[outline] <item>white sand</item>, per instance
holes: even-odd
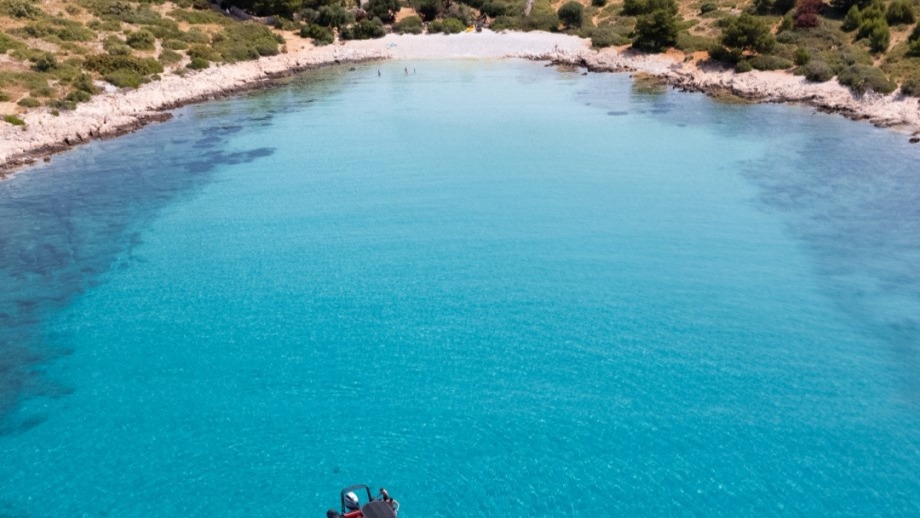
[[[685,62],[672,55],[645,55],[615,49],[591,50],[588,41],[571,36],[541,32],[519,32],[497,33],[485,31],[450,35],[389,35],[383,39],[351,42],[315,48],[308,45],[297,51],[254,61],[214,67],[182,76],[170,75],[134,90],[124,90],[100,94],[73,111],[54,116],[45,110],[34,110],[23,116],[27,129],[0,123],[0,163],[8,166],[30,161],[32,156],[99,137],[122,133],[162,114],[162,110],[236,90],[288,72],[332,63],[376,59],[495,59],[514,57],[589,65],[592,69],[641,72],[660,77],[677,86],[706,91],[718,89],[769,102],[803,102],[882,125],[895,127],[910,132],[920,132],[920,101],[895,94],[885,96],[874,94],[858,97],[835,82],[819,84],[809,83],[801,77],[775,72],[754,72],[735,74],[731,72],[702,70],[692,62]]]

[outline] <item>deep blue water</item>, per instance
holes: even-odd
[[[0,184],[0,517],[121,516],[324,516],[343,486],[361,482],[387,487],[402,504],[402,516],[587,516],[920,515],[920,149],[898,134],[796,107],[723,105],[700,95],[636,90],[625,75],[561,73],[531,62],[419,62],[408,77],[399,62],[313,72],[279,89],[177,110],[175,119],[119,139],[89,144]]]

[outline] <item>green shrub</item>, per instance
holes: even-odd
[[[807,64],[810,60],[811,56],[810,52],[806,49],[801,47],[796,49],[793,60],[795,65],[799,66],[803,66]]]
[[[420,17],[416,16],[409,16],[393,25],[393,31],[402,34],[420,34],[424,31],[423,23]]]
[[[112,85],[122,88],[137,88],[144,82],[144,76],[132,69],[122,68],[103,74],[103,78]]]
[[[914,28],[910,35],[909,36],[907,41],[912,42],[920,40],[920,23],[918,23]]]
[[[94,84],[92,78],[89,74],[81,73],[70,83],[72,87],[78,90],[84,91],[90,94],[95,94],[98,90]]]
[[[310,38],[315,46],[321,46],[330,44],[334,42],[334,34],[331,28],[313,24],[302,27],[300,33],[301,37]]]
[[[68,94],[65,98],[65,100],[70,102],[77,103],[85,102],[91,99],[92,95],[88,92],[81,90],[74,90]]]
[[[30,61],[33,61],[33,70],[40,72],[48,72],[58,67],[58,63],[56,58],[53,54],[47,53],[42,53],[38,55],[30,57]]]
[[[920,79],[914,78],[905,81],[901,86],[901,93],[908,96],[916,97],[920,97]]]
[[[613,46],[620,46],[629,44],[631,40],[627,37],[620,34],[608,28],[599,28],[591,31],[590,37],[593,48],[603,48]]]
[[[155,47],[155,38],[153,34],[146,30],[141,30],[128,34],[126,41],[126,44],[132,48],[140,50],[153,50]]]
[[[554,32],[558,29],[559,23],[558,15],[552,10],[535,10],[530,16],[522,19],[520,28],[526,31],[539,31]]]
[[[165,49],[177,51],[178,50],[186,50],[190,46],[186,42],[178,40],[172,39],[167,39],[162,42],[161,46]]]
[[[28,108],[35,108],[41,106],[41,101],[33,97],[26,97],[22,99],[16,104]]]
[[[491,1],[486,3],[481,7],[481,11],[487,16],[491,18],[496,18],[507,14],[509,11],[508,5],[506,3],[499,1]]]
[[[163,69],[162,65],[157,61],[151,58],[143,58],[132,56],[118,56],[106,54],[98,54],[87,57],[84,63],[85,68],[105,74],[119,70],[130,70],[142,76],[161,73]]]
[[[3,117],[4,121],[10,124],[17,126],[25,126],[25,121],[15,115],[7,115]]]
[[[890,32],[888,24],[884,18],[864,18],[858,29],[857,38],[867,37],[872,52],[884,52],[888,47],[890,43]]]
[[[206,59],[200,57],[196,57],[191,59],[190,63],[186,67],[193,70],[200,70],[208,68],[210,66],[210,62]]]
[[[263,25],[251,22],[245,22],[225,27],[222,32],[215,35],[212,39],[212,45],[215,51],[219,53],[223,61],[232,63],[252,59],[256,59],[261,56],[277,55],[280,51],[279,45],[284,40],[267,27]]]
[[[203,10],[195,10],[177,9],[170,12],[170,15],[175,19],[183,21],[192,25],[212,24],[217,25],[227,25],[233,22],[231,19],[219,13],[206,8]]]
[[[517,30],[523,27],[522,20],[518,17],[503,15],[493,20],[489,28],[495,32],[501,32],[505,30]],[[429,33],[430,31],[430,23],[429,25]]]
[[[8,102],[10,99],[9,95],[6,93],[2,91],[0,91],[0,102]]]
[[[891,93],[896,89],[897,85],[888,79],[886,75],[880,70],[870,66],[857,64],[847,67],[838,74],[838,82],[843,85],[851,89],[854,93],[861,94],[871,91],[884,94]]]
[[[735,64],[734,71],[737,73],[746,73],[752,71],[753,67],[751,63],[747,60],[740,60]]]
[[[701,15],[716,11],[719,7],[718,3],[713,1],[704,1],[700,7],[700,13]]]
[[[466,28],[464,23],[454,18],[448,18],[443,20],[436,20],[429,23],[428,28],[429,33],[435,34],[433,33],[457,34],[463,32]]]
[[[592,6],[597,7],[604,7],[606,4],[607,0],[592,0],[591,2]]]
[[[21,18],[34,19],[44,15],[42,9],[29,0],[3,0],[0,4],[0,13],[13,18]]]
[[[46,106],[53,109],[55,111],[62,110],[68,111],[76,109],[76,103],[65,99],[56,99],[54,100],[50,100],[46,102]]]
[[[664,9],[676,15],[678,11],[677,0],[625,0],[624,3],[622,13],[631,16],[636,16],[644,14],[650,14],[655,11]]]
[[[912,5],[909,0],[892,0],[887,9],[886,14],[886,19],[889,24],[893,25],[914,23],[916,20]]]
[[[110,54],[115,55],[130,55],[132,52],[132,48],[119,38],[113,35],[106,38],[103,44],[103,49]]]
[[[736,48],[725,48],[722,44],[718,43],[711,46],[708,52],[711,59],[717,61],[728,64],[736,64],[742,59],[743,55],[741,50]]]
[[[358,22],[341,30],[340,35],[344,40],[361,40],[379,38],[383,37],[386,32],[382,22],[378,19],[370,20],[365,19]],[[454,20],[455,22],[460,23],[459,21]]]
[[[395,16],[400,8],[398,0],[369,0],[365,7],[365,9],[371,18],[375,17],[386,23],[391,23],[395,20]]]
[[[206,33],[197,28],[193,28],[188,31],[183,33],[180,32],[177,36],[178,39],[189,44],[206,44],[210,42],[210,36]]]
[[[163,49],[160,53],[158,59],[164,66],[169,65],[173,65],[178,63],[182,61],[183,57],[180,53],[167,49]]]
[[[783,70],[791,68],[793,66],[793,62],[781,57],[772,55],[758,55],[750,58],[749,61],[752,67],[755,69],[763,71],[778,70]]]
[[[200,58],[209,61],[220,61],[221,57],[220,53],[208,45],[196,44],[189,47],[187,51],[188,56],[193,59]]]
[[[354,21],[354,18],[352,14],[339,5],[323,5],[317,12],[315,23],[324,26],[341,28]]]
[[[907,56],[916,57],[920,57],[920,39],[918,39],[910,42],[908,46]]]
[[[666,9],[659,9],[649,14],[639,16],[636,21],[634,47],[641,50],[653,52],[659,52],[677,44],[677,24],[675,16],[672,12]]]
[[[584,15],[584,7],[579,3],[573,0],[570,0],[564,4],[558,9],[557,14],[558,18],[566,28],[578,28],[582,26]]]

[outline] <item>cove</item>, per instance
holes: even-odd
[[[892,133],[797,107],[724,105],[700,95],[635,89],[626,75],[564,73],[529,62],[453,61],[373,64],[308,73],[277,89],[184,108],[171,121],[116,140],[91,143],[0,184],[0,423],[0,516],[322,516],[344,486],[361,482],[389,488],[405,516],[580,515],[913,515],[920,512],[920,326],[920,182],[915,173],[920,151]]]

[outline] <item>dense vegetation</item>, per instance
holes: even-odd
[[[338,39],[379,38],[389,31],[412,34],[461,32],[476,24],[494,29],[561,31],[589,38],[595,47],[630,46],[645,52],[662,52],[673,48],[744,72],[750,70],[787,70],[817,83],[836,79],[856,92],[891,92],[900,87],[903,94],[920,97],[920,0],[533,0],[527,12],[528,0],[369,0],[359,9],[356,0],[223,0],[219,7],[202,0],[0,0],[0,54],[7,55],[0,73],[0,103],[12,103],[17,111],[45,106],[53,111],[71,109],[98,93],[102,80],[117,87],[136,87],[165,73],[177,73],[284,52],[282,33],[309,39],[316,45],[327,45]],[[231,7],[266,19],[242,22],[225,13]]]
[[[64,1],[60,0],[0,0],[0,54],[6,54],[6,63],[0,70],[0,102],[13,102],[24,109],[46,106],[54,113],[72,108],[101,91],[96,82],[103,81],[118,87],[134,88],[157,77],[168,69],[179,74],[186,68],[205,68],[213,62],[232,62],[276,54],[281,51],[282,38],[272,29],[254,22],[240,23],[211,8],[206,1],[194,0],[163,1],[91,0]]]

